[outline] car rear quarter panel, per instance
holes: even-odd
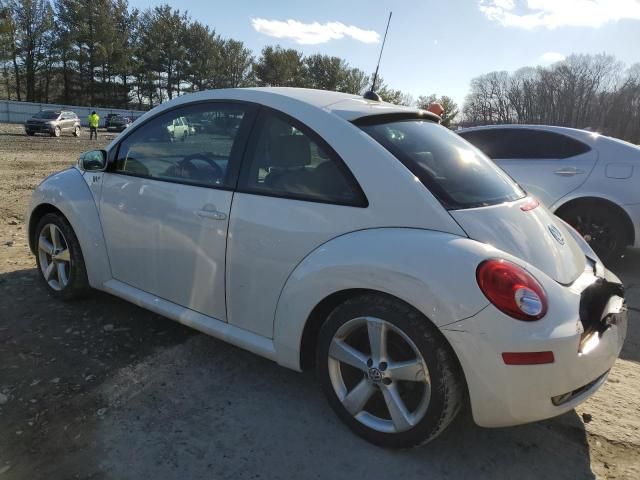
[[[31,216],[38,206],[45,204],[52,205],[64,215],[71,225],[80,243],[90,285],[95,288],[100,288],[104,282],[111,278],[110,268],[101,225],[97,208],[92,194],[80,171],[75,168],[70,168],[47,177],[34,191],[28,213],[28,225],[30,225]],[[29,232],[30,236],[35,232]]]
[[[315,250],[302,261],[289,277],[282,291],[276,309],[274,329],[274,343],[279,363],[292,369],[300,369],[300,346],[305,324],[315,306],[331,294],[350,289],[367,289],[390,294],[414,306],[435,324],[441,326],[472,316],[489,304],[477,286],[475,274],[477,265],[494,251],[490,246],[454,235],[435,231],[401,228],[381,228],[358,231],[333,239]]]

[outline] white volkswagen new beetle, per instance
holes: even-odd
[[[350,428],[371,442],[388,447],[406,447],[432,440],[450,423],[468,395],[476,424],[493,428],[553,417],[575,407],[603,384],[623,345],[627,323],[621,282],[604,268],[582,237],[521,190],[507,175],[467,142],[436,123],[429,113],[348,95],[315,90],[271,88],[208,91],[184,96],[149,111],[102,151],[86,152],[75,167],[48,177],[33,193],[28,220],[30,244],[50,293],[65,300],[84,293],[93,286],[299,371],[314,367],[331,405]],[[184,118],[196,133],[176,140],[168,128],[176,118]]]

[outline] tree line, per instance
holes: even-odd
[[[500,71],[491,72],[475,78],[471,81],[471,87],[464,103],[462,124],[468,126],[475,125],[516,123],[557,125],[591,130],[640,144],[640,62],[627,67],[611,55],[600,54],[596,55],[571,55],[564,60],[547,67],[526,67],[511,73]]]
[[[242,41],[223,38],[208,26],[192,19],[186,12],[164,5],[142,11],[129,7],[127,0],[0,0],[0,65],[2,77],[0,93],[4,98],[37,102],[146,109],[184,93],[207,89],[255,86],[291,86],[315,88],[360,94],[370,86],[371,79],[369,75],[338,57],[318,54],[305,56],[299,50],[267,45],[257,57]],[[378,80],[379,92],[387,101],[403,104],[414,103],[411,97]]]
[[[131,8],[125,0],[0,0],[0,97],[25,101],[125,108],[146,109],[185,93],[208,89],[254,86],[289,86],[314,88],[361,94],[371,85],[371,76],[339,57],[317,54],[307,56],[295,49],[267,45],[257,56],[242,41],[222,37],[208,26],[167,5],[141,10]],[[477,125],[499,123],[533,123],[585,128],[640,143],[640,63],[627,68],[611,55],[574,55],[548,67],[526,67],[512,73],[497,71],[474,78],[460,115],[457,104],[448,96],[424,95],[416,99],[378,79],[378,92],[385,101],[424,108],[434,101],[442,103],[445,109],[443,124]]]

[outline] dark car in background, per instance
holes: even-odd
[[[107,131],[121,132],[130,126],[132,122],[130,118],[119,115],[115,115],[110,117],[107,125],[106,126]]]
[[[31,136],[37,133],[43,133],[51,136],[58,137],[63,133],[71,133],[75,136],[79,136],[81,131],[80,126],[80,121],[77,115],[73,111],[45,110],[36,114],[25,122],[25,131],[27,135]]]
[[[107,129],[109,128],[113,119],[119,116],[118,114],[114,113],[109,113],[105,115],[104,120],[104,128]]]

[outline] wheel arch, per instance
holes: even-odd
[[[334,292],[323,299],[315,306],[306,320],[302,334],[300,345],[300,370],[305,371],[311,369],[315,364],[315,350],[320,329],[328,316],[337,306],[351,298],[365,294],[384,294],[382,292],[366,289],[353,288]]]
[[[623,221],[625,225],[625,234],[627,241],[627,245],[633,245],[635,242],[635,231],[632,219],[631,218],[625,209],[615,202],[607,198],[595,196],[588,196],[584,197],[573,198],[561,204],[556,207],[554,213],[558,216],[564,219],[562,215],[567,209],[578,206],[579,207],[587,207],[595,205],[603,205],[615,212]]]
[[[300,370],[305,371],[309,370],[315,367],[315,356],[319,333],[322,326],[331,312],[341,304],[350,299],[365,295],[373,295],[386,297],[394,301],[402,303],[419,313],[422,317],[439,331],[434,323],[422,312],[412,304],[396,296],[383,291],[360,288],[354,288],[334,292],[323,299],[313,308],[305,323],[300,344]],[[448,347],[458,362],[457,353],[444,334],[441,337]]]
[[[35,229],[38,223],[43,216],[49,213],[56,213],[68,220],[62,211],[61,211],[53,205],[48,203],[41,203],[34,208],[29,218],[28,225],[28,243],[31,251],[35,256],[36,252]]]
[[[57,213],[63,216],[70,225],[78,240],[84,260],[90,285],[95,288],[100,288],[104,282],[111,278],[111,273],[107,251],[99,215],[93,194],[82,175],[77,169],[71,168],[47,177],[33,192],[27,216],[27,224],[29,239],[29,246],[33,253],[36,248],[34,239],[37,223],[46,213]]]
[[[282,289],[274,316],[273,339],[277,363],[296,370],[308,368],[319,328],[333,308],[347,299],[365,292],[372,292],[393,297],[412,307],[438,327],[472,316],[489,303],[478,287],[475,278],[475,267],[487,256],[486,245],[450,234],[414,229],[385,228],[355,232],[332,240],[307,256],[292,273]]]

